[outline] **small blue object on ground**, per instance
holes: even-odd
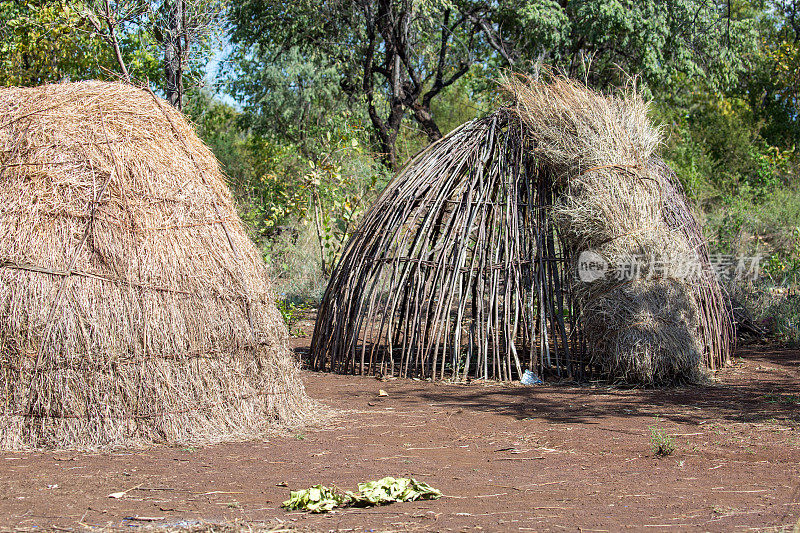
[[[524,385],[536,385],[543,384],[543,381],[534,373],[530,370],[525,370],[520,382]]]

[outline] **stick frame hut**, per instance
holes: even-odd
[[[311,368],[347,373],[411,376],[438,379],[519,379],[525,370],[582,380],[601,376],[614,381],[655,384],[698,379],[701,368],[717,369],[728,361],[733,337],[729,307],[710,265],[708,248],[677,178],[654,152],[661,137],[646,118],[646,105],[634,92],[618,97],[600,96],[569,80],[555,77],[548,84],[512,79],[507,86],[513,103],[486,117],[466,123],[426,149],[405,166],[361,220],[331,278],[320,307],[311,349]],[[654,262],[666,260],[673,247],[689,255],[700,267],[689,279],[653,276],[634,283],[582,283],[576,272],[581,251],[598,250],[615,263],[635,255],[653,254],[643,267],[652,274]]]

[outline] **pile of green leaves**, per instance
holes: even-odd
[[[443,496],[441,492],[425,483],[411,478],[396,478],[388,476],[382,479],[358,484],[358,492],[345,491],[342,495],[336,488],[317,485],[298,491],[291,491],[289,500],[283,501],[282,506],[289,510],[302,510],[316,513],[329,511],[337,507],[353,506],[362,507],[381,505],[396,502],[437,499]]]
[[[289,510],[302,510],[316,513],[327,512],[339,506],[346,506],[351,500],[350,493],[340,494],[335,487],[328,487],[321,485],[315,485],[309,488],[297,491],[291,491],[289,500],[283,501],[282,506]]]

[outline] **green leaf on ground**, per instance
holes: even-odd
[[[386,477],[379,480],[358,484],[359,492],[354,495],[354,505],[378,505],[387,503],[407,501],[414,501],[422,499],[438,499],[443,495],[440,491],[431,487],[427,484],[414,479]]]
[[[316,513],[327,512],[337,507],[344,506],[373,506],[397,502],[436,499],[442,497],[442,493],[424,482],[420,482],[412,478],[396,478],[389,476],[376,481],[359,483],[357,493],[348,491],[343,494],[339,493],[335,487],[326,487],[322,485],[316,485],[309,488],[297,491],[291,491],[289,500],[284,501],[282,506],[289,510],[302,510]]]
[[[327,512],[341,505],[346,505],[350,499],[347,494],[339,494],[335,488],[321,485],[315,485],[309,488],[297,491],[291,491],[289,500],[283,501],[282,506],[290,510],[302,510],[316,513]]]

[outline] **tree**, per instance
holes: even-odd
[[[131,81],[131,77],[121,51],[120,38],[120,32],[125,32],[125,27],[136,23],[141,16],[148,10],[148,4],[143,0],[124,0],[112,2],[111,0],[87,0],[80,11],[81,15],[94,29],[96,35],[103,39],[112,49],[121,73],[125,80]]]
[[[507,64],[521,64],[523,71],[536,63],[548,64],[572,77],[583,78],[593,87],[603,90],[631,75],[639,76],[650,88],[667,90],[686,77],[705,80],[711,87],[729,86],[747,65],[742,59],[756,43],[755,20],[750,12],[737,6],[735,0],[527,0],[523,1],[476,2],[475,12],[481,24],[492,37],[489,41]]]
[[[185,93],[185,73],[198,65],[191,64],[208,51],[208,39],[221,31],[224,0],[159,0],[80,0],[82,17],[90,24],[94,31],[112,50],[123,78],[131,79],[122,51],[120,40],[139,36],[139,52],[145,51],[155,57],[157,47],[162,49],[162,75],[157,78],[163,81],[163,91],[167,100],[178,109],[183,108]]]
[[[223,16],[226,0],[162,0],[152,14],[152,31],[163,47],[164,89],[167,100],[178,109],[182,109],[185,95],[184,79],[186,71],[191,67],[190,63],[194,60],[199,60],[208,49],[208,39],[221,32],[223,23]]]
[[[114,68],[114,61],[101,41],[92,34],[88,25],[82,18],[74,2],[63,0],[0,0],[0,85],[28,86],[68,79],[83,79],[89,77],[102,77],[105,69]]]
[[[264,136],[276,138],[284,143],[293,145],[306,158],[313,158],[318,151],[320,138],[345,125],[352,114],[345,94],[339,84],[340,74],[336,66],[316,52],[303,53],[297,46],[283,51],[269,51],[239,56],[228,71],[228,90],[234,97],[243,102],[242,125]]]
[[[763,123],[763,135],[770,143],[787,148],[800,144],[800,0],[774,0],[767,3],[766,8],[761,10],[760,25],[760,38],[758,44],[751,52],[754,67],[749,76],[744,79],[739,89],[745,95],[754,114],[755,120]]]
[[[504,66],[527,72],[544,62],[573,76],[584,76],[593,87],[604,88],[628,74],[640,75],[649,86],[669,87],[683,76],[698,76],[708,79],[713,87],[729,84],[742,69],[741,52],[754,40],[753,20],[733,16],[730,0],[725,2],[702,0],[558,0],[350,0],[281,2],[277,0],[245,0],[231,4],[232,40],[251,67],[294,48],[319,55],[338,69],[340,87],[347,96],[363,98],[376,140],[388,166],[397,167],[395,144],[404,119],[411,117],[431,142],[442,136],[430,104],[477,63],[495,70]]]
[[[480,27],[452,3],[444,0],[425,1],[415,0],[305,0],[288,4],[274,0],[246,0],[231,4],[232,41],[240,47],[239,60],[249,64],[258,63],[267,68],[267,61],[295,49],[304,54],[315,54],[338,71],[340,90],[350,99],[362,99],[377,143],[387,165],[393,168],[398,165],[395,145],[403,120],[411,116],[432,142],[443,136],[432,114],[431,103],[446,88],[466,74],[476,57],[480,57]]]

